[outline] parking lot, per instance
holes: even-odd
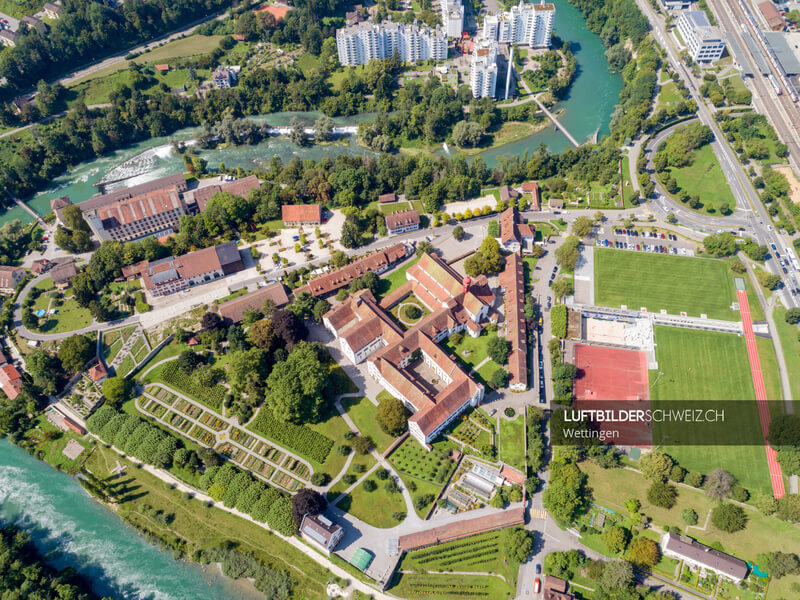
[[[630,229],[609,227],[596,241],[596,246],[623,250],[638,251],[686,256],[694,256],[695,244],[682,239],[671,233],[662,233]]]

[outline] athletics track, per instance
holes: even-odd
[[[766,437],[769,431],[770,417],[766,394],[749,307],[747,295],[745,290],[737,290],[737,294],[743,325],[747,351],[751,369],[762,430],[765,440],[765,446],[771,482],[774,496],[778,498],[782,497],[785,493],[784,485],[780,466],[776,458],[776,451],[769,446]]]

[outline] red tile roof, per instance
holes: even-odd
[[[523,238],[535,236],[535,226],[522,223],[521,215],[516,207],[510,207],[501,214],[500,224],[501,232],[501,243],[504,245],[510,242],[515,241],[522,244]]]
[[[322,217],[321,206],[316,204],[309,205],[284,205],[281,207],[282,211],[282,221],[285,223],[321,223]]]
[[[514,253],[506,257],[505,269],[499,276],[500,287],[504,290],[504,296],[506,327],[507,338],[511,347],[509,358],[510,385],[515,385],[528,387],[527,352],[527,332],[524,311],[525,294],[523,262],[519,254]]]
[[[318,297],[326,294],[348,285],[354,280],[359,278],[368,272],[382,270],[408,256],[408,250],[402,242],[392,246],[361,257],[341,268],[309,280],[307,286],[311,294]]]
[[[19,267],[0,265],[0,289],[14,289],[19,281],[23,277],[24,271],[21,267]]]
[[[379,203],[390,203],[396,201],[397,197],[397,195],[393,192],[389,193],[379,195],[378,199]]]
[[[240,322],[243,318],[244,314],[248,309],[261,310],[265,300],[270,299],[273,301],[276,307],[281,307],[287,304],[289,300],[282,282],[275,282],[266,286],[219,305],[219,313],[221,317],[234,323]]]
[[[520,507],[501,511],[486,516],[469,519],[464,519],[442,526],[430,528],[420,532],[401,536],[398,541],[400,551],[407,551],[494,530],[524,523],[524,509]]]
[[[97,382],[105,378],[108,374],[106,369],[101,362],[99,362],[93,366],[89,369],[88,373],[93,382]]]
[[[9,399],[13,400],[18,396],[21,390],[23,383],[22,377],[14,365],[6,363],[0,367],[0,387]]]
[[[417,210],[407,210],[386,215],[385,218],[386,226],[390,231],[395,229],[412,225],[420,225],[420,217]]]
[[[199,188],[194,191],[193,197],[197,205],[199,211],[204,211],[211,198],[216,194],[221,192],[225,192],[239,197],[246,198],[250,190],[258,188],[261,183],[256,175],[251,175],[244,178],[220,184],[214,184]]]

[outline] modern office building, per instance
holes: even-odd
[[[442,16],[442,23],[446,31],[447,37],[452,38],[460,38],[463,30],[464,12],[464,6],[461,0],[441,0],[440,5]]]
[[[408,25],[387,20],[379,24],[369,22],[365,22],[339,29],[336,34],[338,55],[341,65],[354,66],[368,63],[371,59],[384,59],[392,57],[396,51],[401,61],[411,63],[427,60],[446,60],[448,55],[447,42],[447,32],[440,26],[433,28],[418,24]]]
[[[519,4],[513,7],[508,11],[494,15],[489,15],[484,19],[483,32],[483,38],[490,40],[494,40],[499,43],[507,43],[513,45],[527,45],[533,48],[550,48],[555,11],[555,5],[542,2],[538,4],[527,3],[521,0]]]
[[[498,44],[495,40],[483,38],[476,41],[473,51],[470,75],[470,84],[473,97],[477,98],[488,97],[495,98],[498,72],[497,61]]]
[[[725,44],[718,27],[710,25],[705,13],[701,11],[683,11],[677,19],[677,29],[686,44],[689,55],[696,63],[709,63],[718,60],[724,51]]]

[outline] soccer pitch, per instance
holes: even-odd
[[[658,426],[654,433],[654,443],[663,442],[661,448],[688,470],[700,472],[707,475],[716,468],[723,468],[735,477],[738,483],[752,491],[772,492],[764,445],[732,445],[730,441],[747,438],[760,441],[761,431],[754,390],[744,339],[732,334],[657,326],[655,330],[656,354],[658,370],[650,370],[651,402],[653,408],[674,407],[674,401],[741,401],[741,409],[730,410],[730,404],[726,404],[725,423],[706,430],[705,444],[699,446],[670,444],[670,440],[682,439],[684,444],[697,429],[682,425]]]
[[[619,308],[622,304],[635,311],[645,306],[650,312],[659,312],[662,308],[675,315],[685,312],[690,316],[705,314],[710,318],[729,320],[739,320],[739,314],[729,308],[736,296],[726,262],[718,260],[693,258],[628,251],[594,248],[594,276],[595,300],[598,305]]]

